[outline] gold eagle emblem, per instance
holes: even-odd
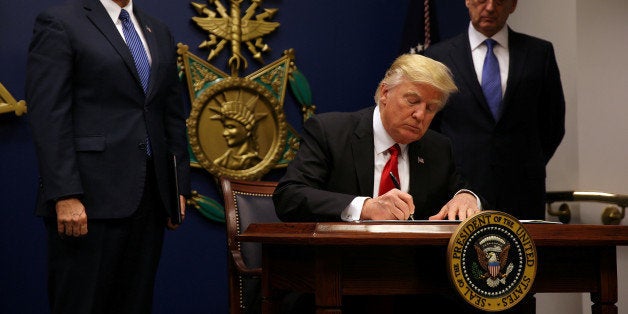
[[[275,9],[264,9],[262,13],[255,15],[256,10],[263,0],[252,0],[251,6],[246,10],[245,15],[241,17],[240,5],[244,0],[231,0],[231,10],[229,14],[226,9],[219,0],[209,0],[209,3],[216,6],[216,12],[210,9],[205,5],[194,3],[192,5],[199,14],[206,15],[203,17],[192,17],[193,21],[201,28],[209,33],[209,39],[202,42],[198,48],[212,48],[207,59],[208,61],[212,59],[221,52],[224,47],[229,43],[232,51],[232,55],[228,62],[233,72],[237,73],[241,66],[247,68],[248,64],[246,59],[241,52],[240,45],[244,42],[248,49],[252,54],[254,59],[258,60],[260,63],[264,63],[261,53],[270,50],[269,46],[263,42],[263,36],[273,32],[281,23],[267,21],[266,19],[273,17],[277,10]]]
[[[480,279],[486,279],[486,283],[491,287],[495,287],[501,283],[505,283],[505,278],[509,275],[513,268],[512,262],[508,267],[507,265],[510,246],[505,240],[498,236],[491,235],[482,239],[474,245],[476,252],[479,264],[485,272],[480,277]]]
[[[478,245],[475,245],[476,252],[478,257],[478,261],[480,265],[486,272],[480,277],[483,279],[491,277],[492,278],[501,278],[505,275],[500,272],[501,268],[505,266],[507,261],[510,244],[504,247],[501,252],[490,251],[486,252]],[[491,271],[489,266],[496,271]]]

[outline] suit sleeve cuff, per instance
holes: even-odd
[[[467,193],[471,194],[476,198],[477,206],[479,210],[482,210],[482,205],[480,199],[473,191],[466,189],[462,189],[457,192],[456,192],[454,196],[455,196],[461,193]]]

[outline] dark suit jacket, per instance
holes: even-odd
[[[459,93],[453,95],[445,107],[435,118],[432,128],[448,136],[452,141],[459,171],[468,180],[472,189],[480,194],[498,210],[509,212],[520,219],[544,219],[545,167],[560,143],[565,132],[564,125],[565,103],[558,69],[552,43],[509,30],[509,46],[510,60],[506,91],[503,100],[501,118],[497,121],[492,117],[473,66],[469,40],[466,32],[456,37],[432,46],[426,51],[426,55],[447,65],[453,73]]]
[[[289,165],[285,175],[280,181],[273,196],[278,216],[285,221],[327,221],[340,220],[341,211],[357,196],[373,196],[374,154],[373,125],[373,106],[356,112],[348,113],[325,113],[314,116],[305,123],[301,145],[296,157]],[[455,193],[465,185],[456,172],[449,140],[440,134],[429,130],[420,141],[409,144],[410,191],[415,205],[415,219],[424,219],[438,212]]]
[[[143,91],[130,51],[101,3],[97,0],[77,0],[47,10],[38,16],[29,52],[26,86],[30,120],[39,161],[40,179],[38,203],[36,213],[43,216],[54,216],[54,199],[71,195],[80,195],[85,206],[88,218],[110,218],[127,217],[137,209],[144,187],[147,161],[144,142],[149,134],[159,189],[165,204],[168,191],[168,156],[170,152],[178,156],[180,191],[189,195],[189,167],[184,113],[176,67],[176,51],[172,36],[165,25],[135,8],[134,12],[140,23],[152,57],[150,88],[146,96]]]

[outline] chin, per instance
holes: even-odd
[[[409,144],[411,143],[419,140],[423,137],[423,133],[419,134],[421,135],[415,135],[402,138],[398,143],[403,144]]]

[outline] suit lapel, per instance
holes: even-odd
[[[421,139],[419,141],[409,144],[408,149],[410,184],[410,193],[413,197],[414,204],[417,209],[424,207],[423,205],[427,200],[427,191],[429,179],[429,173],[425,164],[425,155],[422,148]],[[421,217],[418,212],[415,216]]]
[[[526,45],[522,45],[518,34],[509,28],[509,73],[507,81],[507,85],[502,104],[503,107],[502,112],[503,117],[506,113],[509,106],[510,100],[513,96],[520,82],[523,75],[524,67],[526,63],[527,49]]]
[[[152,61],[151,66],[151,73],[150,78],[149,89],[147,95],[148,99],[153,93],[156,82],[156,73],[158,73],[158,68],[160,64],[158,61],[160,57],[160,52],[158,48],[157,41],[155,34],[151,26],[147,22],[149,20],[142,11],[138,10],[134,5],[134,13],[139,23],[145,39],[146,40],[151,57]]]
[[[360,193],[362,195],[373,195],[373,180],[374,171],[373,167],[374,163],[373,114],[374,106],[372,109],[367,111],[363,114],[359,123],[355,131],[351,142],[351,146],[356,174]]]
[[[452,49],[450,49],[450,56],[452,64],[454,64],[457,69],[452,71],[460,76],[460,80],[455,80],[463,82],[476,100],[476,102],[487,116],[493,117],[484,95],[475,70],[468,35],[466,32],[457,37],[456,40],[452,41]]]
[[[99,1],[85,0],[83,2],[87,18],[95,25],[114,48],[118,53],[135,79],[139,87],[142,88],[140,79],[131,53],[128,47],[105,9]]]
[[[459,35],[450,42],[451,47],[449,50],[449,62],[452,66],[452,72],[456,74],[455,80],[459,87],[463,84],[467,86],[466,90],[470,92],[476,100],[474,104],[478,106],[483,113],[492,119],[494,119],[484,95],[474,67],[473,59],[469,42],[468,33],[464,33]]]

